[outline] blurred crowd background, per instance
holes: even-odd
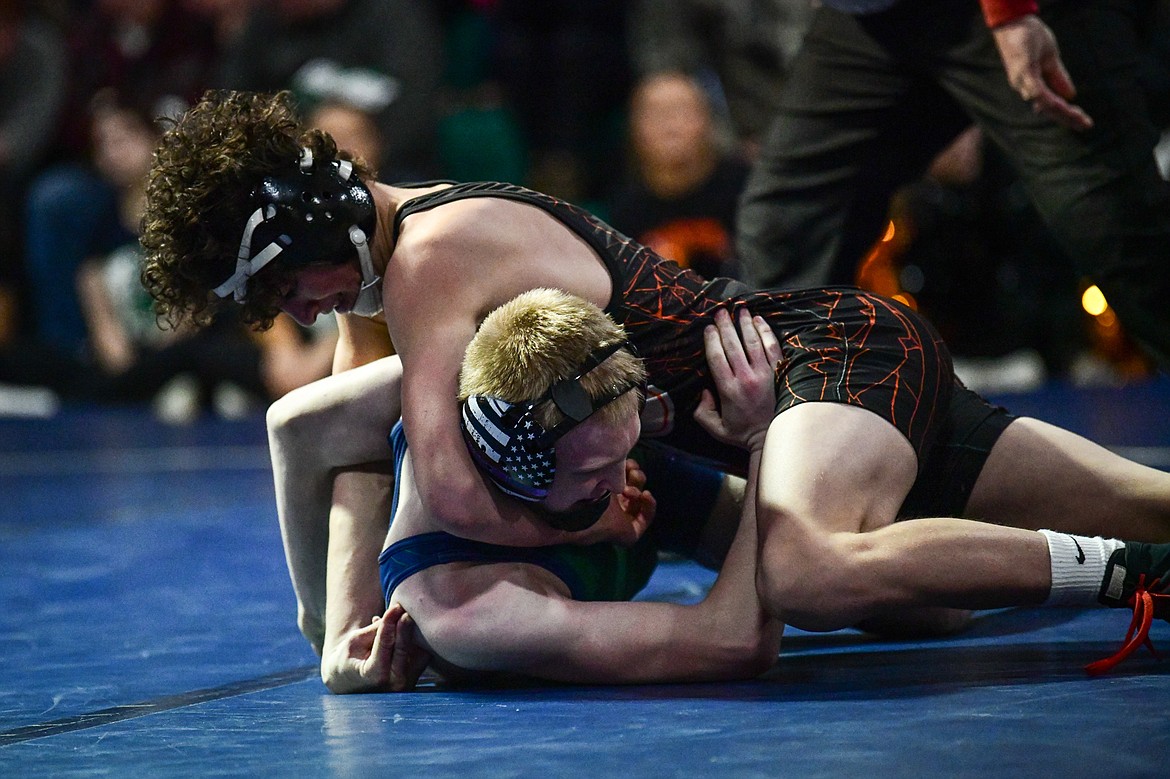
[[[578,203],[657,251],[704,275],[737,275],[734,241],[736,204],[813,9],[807,0],[0,0],[0,413],[40,413],[64,401],[147,404],[162,418],[181,423],[206,412],[238,417],[329,371],[335,332],[329,321],[307,329],[283,318],[263,334],[250,333],[228,318],[199,333],[160,330],[137,280],[137,234],[144,178],[163,117],[177,116],[209,87],[294,92],[309,124],[321,127],[395,183],[435,179],[511,181]],[[974,128],[938,157],[927,176],[902,190],[891,206],[888,229],[857,269],[856,283],[918,307],[934,320],[952,347],[963,379],[985,392],[1024,390],[1046,381],[1122,382],[1151,372],[1096,288],[1077,276],[1034,213],[1016,177]],[[1150,38],[1147,86],[1164,126],[1170,127],[1170,3],[1161,1]],[[1159,148],[1164,176],[1170,168],[1170,135]]]

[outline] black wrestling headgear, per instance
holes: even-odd
[[[381,295],[376,288],[380,279],[374,272],[367,244],[374,231],[376,220],[373,198],[369,190],[353,172],[353,163],[343,160],[315,163],[310,149],[303,148],[297,172],[284,176],[267,176],[251,194],[257,207],[244,227],[235,272],[213,291],[222,298],[232,294],[238,302],[245,299],[248,279],[279,256],[283,266],[296,268],[315,263],[338,263],[348,261],[351,251],[357,251],[361,264],[364,285],[354,312],[369,316],[379,312],[367,310],[375,305],[380,310]],[[263,248],[253,253],[253,246]]]

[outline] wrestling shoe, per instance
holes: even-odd
[[[1108,561],[1099,599],[1102,604],[1113,607],[1128,607],[1134,611],[1124,645],[1112,656],[1087,665],[1085,670],[1092,675],[1104,674],[1129,656],[1142,644],[1157,658],[1161,659],[1148,636],[1153,619],[1158,618],[1170,621],[1170,544],[1158,544],[1127,542],[1125,547],[1114,551]]]

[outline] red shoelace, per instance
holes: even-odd
[[[1155,579],[1147,588],[1144,573],[1139,578],[1137,587],[1132,597],[1133,614],[1124,644],[1113,656],[1085,665],[1086,672],[1094,676],[1106,673],[1130,656],[1140,645],[1144,645],[1157,659],[1161,659],[1148,635],[1154,616],[1156,599],[1170,599],[1170,593],[1150,591],[1157,589],[1161,579]]]

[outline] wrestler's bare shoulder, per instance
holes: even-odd
[[[503,245],[545,240],[558,234],[569,234],[567,230],[545,210],[533,204],[505,198],[480,195],[458,198],[411,214],[402,219],[398,243],[409,242],[415,249],[437,241],[446,247],[469,241],[480,247],[493,243]],[[450,187],[449,183],[427,188],[390,188],[399,210],[411,200]]]

